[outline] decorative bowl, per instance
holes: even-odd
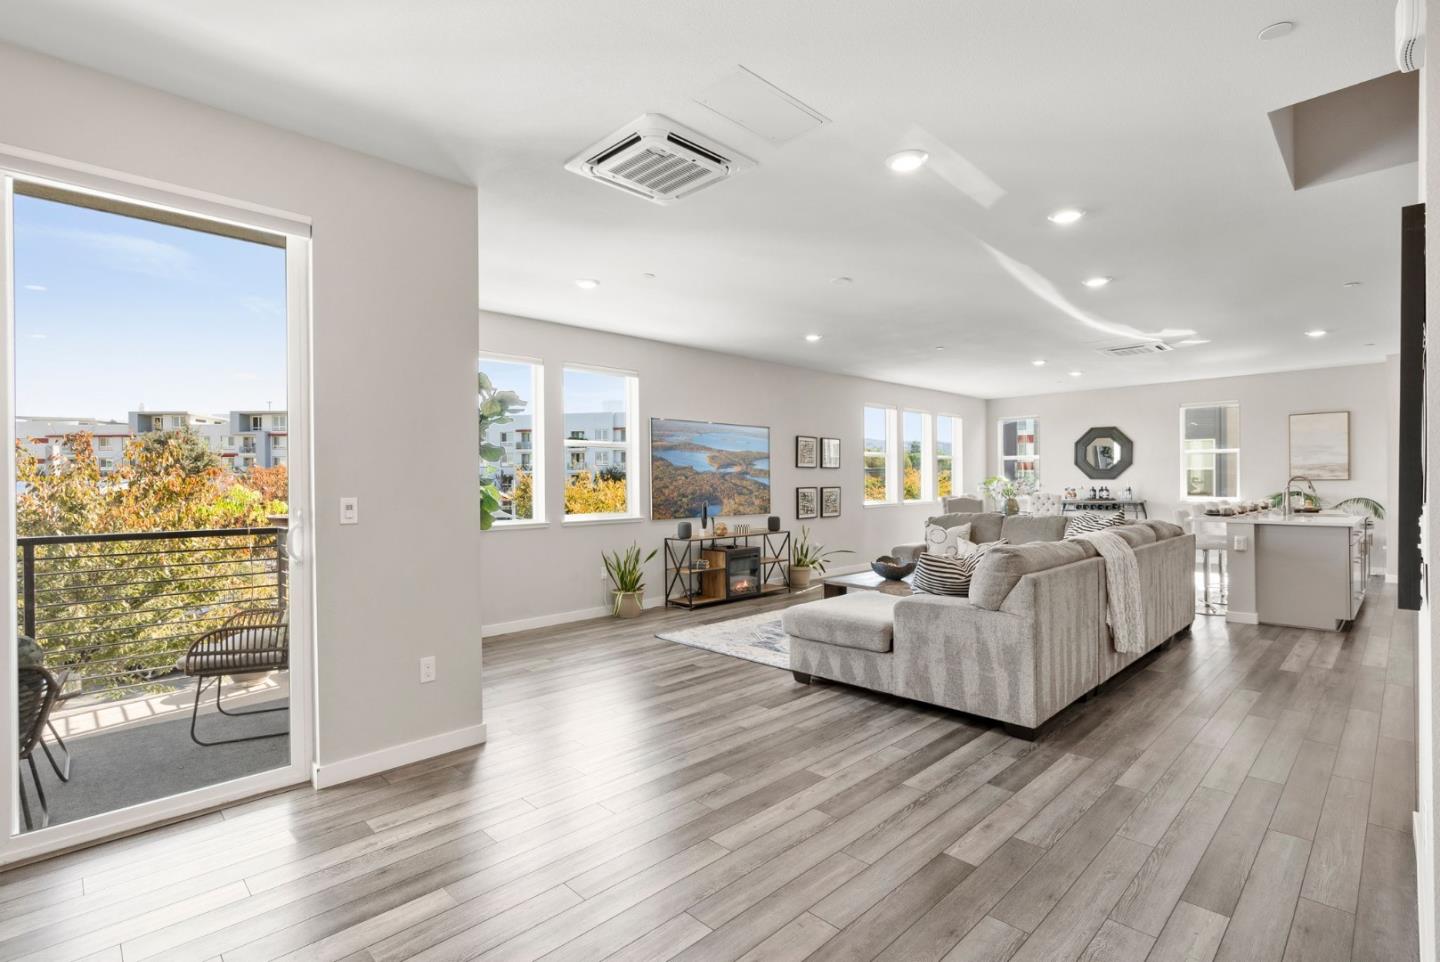
[[[888,580],[900,580],[912,573],[915,567],[915,562],[903,563],[893,556],[886,555],[878,558],[870,564],[873,572]]]

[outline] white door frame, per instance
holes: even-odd
[[[11,755],[0,776],[0,866],[125,834],[252,796],[312,781],[315,738],[315,618],[314,607],[311,350],[310,224],[307,218],[182,188],[0,145],[0,312],[3,316],[3,338],[0,342],[0,443],[0,489],[0,544],[9,555],[0,578],[0,589],[16,599],[14,396],[15,341],[12,208],[14,180],[38,181],[286,235],[287,313],[287,429],[289,434],[290,526],[290,740],[290,765],[107,813],[22,834],[18,801],[19,767]],[[13,610],[8,610],[0,636],[0,742],[18,745],[15,703],[17,625]],[[74,782],[58,790],[75,789]]]

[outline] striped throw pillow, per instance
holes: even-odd
[[[1113,513],[1091,512],[1078,512],[1072,515],[1067,519],[1064,537],[1068,539],[1083,534],[1101,530],[1110,527],[1127,523],[1123,511]]]
[[[925,553],[918,556],[917,563],[912,579],[912,588],[918,593],[958,596],[968,596],[970,585],[975,569],[989,549],[1008,542],[1004,539],[977,546],[976,550],[961,557]]]

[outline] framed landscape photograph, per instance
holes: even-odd
[[[711,516],[751,516],[771,513],[769,427],[657,418],[651,419],[651,514],[655,520],[681,519],[699,517],[705,504]]]
[[[820,496],[820,517],[825,518],[839,517],[841,513],[841,488],[837,486],[821,487]]]
[[[796,487],[796,517],[800,520],[814,519],[818,516],[817,499],[817,487]]]
[[[796,436],[796,468],[816,468],[819,462],[818,451],[818,438],[811,436]]]
[[[1289,418],[1289,474],[1304,476],[1312,480],[1350,480],[1350,466],[1349,411],[1335,411],[1297,414],[1291,414]]]
[[[841,465],[841,440],[837,438],[821,437],[821,456],[820,467],[826,469],[838,469]]]

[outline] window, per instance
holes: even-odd
[[[1028,479],[1038,485],[1039,480],[1038,431],[1038,418],[1004,418],[999,421],[999,453],[1001,473],[1005,478],[1012,480]]]
[[[565,516],[568,521],[638,516],[637,480],[626,466],[635,460],[631,448],[638,405],[638,379],[632,374],[574,367],[564,369],[564,420],[566,459]]]
[[[942,498],[951,496],[961,489],[960,474],[962,470],[960,448],[963,437],[963,422],[959,417],[941,414],[936,416],[935,441],[935,462],[936,496]]]
[[[932,445],[930,434],[930,417],[928,413],[906,410],[900,416],[901,437],[900,442],[902,499],[906,501],[932,500],[934,487]]]
[[[895,503],[897,491],[893,473],[893,460],[890,456],[891,441],[895,433],[896,413],[894,409],[868,406],[864,408],[863,441],[864,489],[864,503],[869,504]]]
[[[479,360],[479,407],[481,456],[480,482],[495,486],[502,504],[494,517],[495,526],[521,522],[544,521],[543,458],[537,446],[532,457],[530,439],[539,437],[542,424],[543,364],[529,360],[491,356]]]
[[[250,416],[250,430],[255,431],[261,430],[263,425],[263,417],[259,416]]]
[[[274,429],[279,430],[284,430],[287,426],[287,416],[275,416],[272,420]]]
[[[1189,498],[1237,498],[1239,493],[1240,417],[1238,402],[1185,405],[1180,408],[1182,451],[1182,496]]]

